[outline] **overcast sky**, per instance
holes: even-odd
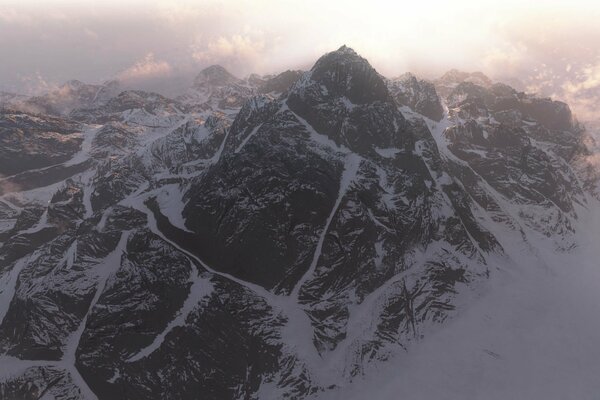
[[[171,85],[184,82],[205,66],[216,63],[223,65],[241,77],[252,72],[271,73],[290,68],[309,68],[321,54],[347,44],[369,60],[376,69],[387,76],[394,76],[410,70],[426,77],[436,77],[448,69],[479,70],[497,79],[519,78],[528,89],[568,101],[584,119],[593,116],[600,94],[600,2],[579,0],[530,2],[510,0],[448,1],[332,1],[318,0],[146,1],[124,0],[118,1],[0,0],[0,90],[30,93],[50,88],[69,79],[77,79],[92,83],[116,78],[143,86],[148,83],[167,82]]]

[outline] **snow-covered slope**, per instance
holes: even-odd
[[[594,212],[585,215],[587,219],[581,223],[578,249],[568,253],[557,253],[539,243],[546,256],[544,266],[521,265],[503,270],[489,278],[486,294],[465,308],[461,315],[426,337],[416,345],[408,349],[406,354],[333,392],[314,396],[320,399],[363,399],[369,397],[385,400],[402,398],[411,400],[436,398],[473,400],[478,399],[594,399],[600,389],[596,371],[600,354],[597,344],[597,336],[600,331],[600,301],[597,289],[600,281],[597,259],[600,255],[597,244],[598,230],[600,223],[599,203],[591,202]]]
[[[510,322],[512,308],[531,301],[532,306],[515,315],[516,322],[541,309],[556,286],[573,284],[558,264],[583,259],[591,211],[597,209],[597,175],[589,162],[593,155],[584,129],[572,121],[566,105],[520,94],[507,87],[453,73],[443,79],[447,93],[438,97],[436,86],[410,75],[387,81],[363,58],[345,46],[321,57],[310,71],[240,80],[216,65],[201,72],[188,94],[175,100],[149,92],[124,91],[90,107],[85,104],[70,111],[69,118],[3,111],[1,128],[11,140],[2,144],[0,155],[21,154],[40,163],[24,162],[18,171],[6,171],[0,207],[0,397],[81,399],[198,398],[217,399],[344,398],[362,393],[357,386],[383,388],[382,396],[416,384],[434,360],[439,375],[469,380],[469,374],[444,375],[451,358],[434,358],[447,339],[451,356],[493,370],[492,361],[519,351],[494,333],[494,327]],[[569,288],[557,292],[557,317],[568,317]],[[571,320],[591,333],[596,326],[582,318]],[[551,329],[554,317],[549,311],[539,323]],[[370,377],[389,369],[385,385]],[[581,309],[593,315],[595,306],[585,303]],[[527,288],[541,292],[535,302]],[[487,309],[495,322],[485,325]],[[510,331],[516,334],[528,327],[519,325]]]

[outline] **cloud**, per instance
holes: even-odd
[[[597,45],[600,40],[600,32],[596,24],[597,8],[589,8],[589,15],[574,7],[573,9],[545,10],[534,13],[525,13],[495,27],[494,34],[495,39],[483,53],[481,69],[501,82],[515,78],[522,82],[525,91],[567,102],[578,119],[585,121],[600,120],[600,112],[596,109],[600,101],[600,49]]]
[[[145,57],[120,73],[118,74],[117,78],[125,83],[132,84],[140,83],[144,81],[165,78],[169,77],[172,73],[173,69],[169,63],[163,60],[156,60],[153,53],[148,53]]]
[[[0,22],[7,24],[32,25],[34,19],[30,15],[20,12],[14,8],[3,7],[5,8],[0,8]]]
[[[64,82],[73,78],[96,84],[116,77],[132,86],[163,90],[187,85],[200,70],[210,64],[221,64],[240,77],[252,73],[275,73],[286,69],[309,68],[321,54],[347,43],[369,60],[378,71],[388,76],[397,76],[409,70],[429,78],[436,78],[449,69],[479,70],[501,81],[522,81],[524,89],[570,102],[577,115],[587,119],[595,117],[594,104],[600,101],[597,84],[600,79],[600,30],[596,27],[600,16],[600,3],[586,0],[553,0],[525,5],[521,0],[481,0],[475,3],[469,0],[413,2],[358,1],[284,0],[136,0],[95,2],[91,0],[51,0],[44,2],[21,0],[18,6],[0,6],[0,54],[4,55],[0,68],[0,90],[32,91],[32,87],[43,89],[43,82]]]
[[[99,39],[99,35],[94,31],[88,28],[84,28],[83,31],[84,34],[89,38],[93,40],[95,40]]]
[[[31,74],[19,76],[19,79],[21,88],[21,92],[27,95],[31,96],[35,96],[57,90],[60,87],[54,82],[50,81],[43,76],[39,71],[35,71],[37,72]]]
[[[216,39],[206,42],[200,41],[191,45],[192,56],[194,60],[201,64],[219,64],[237,69],[244,65],[256,65],[260,59],[264,57],[266,50],[266,45],[264,40],[260,38],[254,38],[247,35],[241,35],[238,34],[227,37],[221,36]]]

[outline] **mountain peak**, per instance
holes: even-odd
[[[312,69],[310,78],[314,81],[324,86],[330,94],[334,95],[345,96],[355,104],[363,104],[378,100],[383,101],[390,100],[390,96],[385,83],[381,76],[369,63],[366,59],[362,57],[349,47],[344,45],[337,50],[323,55],[315,64]]]
[[[492,80],[483,73],[478,71],[474,72],[466,72],[455,69],[451,69],[440,77],[438,81],[440,82],[456,84],[464,82],[471,82],[481,86],[487,87],[492,85]]]
[[[367,65],[372,68],[367,60],[359,55],[358,53],[351,48],[346,46],[347,45],[342,45],[339,49],[327,53],[317,60],[313,69],[317,67],[321,63],[325,60],[333,61],[338,62],[352,62],[363,63]]]
[[[337,52],[350,54],[357,55],[357,54],[353,49],[349,47],[344,44],[337,50],[335,51]]]
[[[74,90],[77,90],[87,85],[79,80],[73,79],[66,82],[62,85],[62,88],[66,88]]]
[[[197,76],[194,81],[194,86],[202,86],[207,84],[218,86],[223,86],[232,83],[238,82],[240,80],[233,75],[223,67],[219,65],[211,65],[200,72]]]

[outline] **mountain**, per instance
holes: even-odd
[[[301,71],[287,71],[274,76],[261,76],[254,74],[245,79],[239,79],[227,71],[223,66],[215,65],[206,68],[197,75],[191,88],[184,94],[176,99],[197,112],[210,112],[218,110],[230,116],[231,121],[245,102],[253,96],[260,94],[267,94],[274,98],[287,91],[301,76]]]
[[[487,292],[489,282],[514,270],[544,268],[547,254],[569,255],[579,244],[581,222],[598,199],[598,177],[590,163],[593,154],[586,130],[574,121],[566,104],[528,96],[503,85],[452,74],[432,83],[407,75],[388,81],[353,50],[345,46],[322,56],[309,71],[240,80],[216,65],[202,71],[187,94],[176,99],[141,91],[123,91],[92,107],[84,101],[64,117],[3,110],[0,128],[10,140],[2,143],[3,174],[19,177],[0,196],[0,393],[5,398],[122,399],[157,398],[257,399],[331,397],[342,387],[418,349],[421,341],[444,328]],[[15,170],[10,161],[17,152],[25,159]]]
[[[275,97],[284,93],[288,91],[292,86],[302,75],[304,71],[294,70],[288,70],[274,76],[265,77],[261,82],[257,82],[257,85],[259,93],[267,94],[271,94]]]
[[[0,91],[0,107],[5,108],[14,108],[14,105],[22,102],[26,100],[27,100],[27,96],[9,92]]]
[[[393,79],[387,81],[388,89],[397,103],[401,106],[405,106],[430,119],[436,121],[440,121],[443,117],[444,111],[435,87],[433,83],[419,79],[411,73],[407,73],[397,78]]]
[[[67,115],[76,108],[91,108],[105,104],[111,98],[118,94],[120,90],[120,85],[118,81],[110,81],[100,85],[87,84],[77,80],[71,80],[59,87],[39,96],[33,96],[25,99],[17,103],[13,102],[13,106],[22,111],[40,114],[45,114],[58,116]]]
[[[446,97],[456,86],[464,82],[472,83],[481,87],[489,87],[493,83],[491,79],[481,72],[466,72],[452,69],[433,82],[435,85],[437,90],[442,97]]]
[[[206,68],[200,72],[194,81],[193,87],[197,88],[201,88],[206,85],[221,86],[225,86],[229,84],[233,84],[241,82],[241,80],[237,78],[230,73],[223,67],[219,65],[213,65]]]

